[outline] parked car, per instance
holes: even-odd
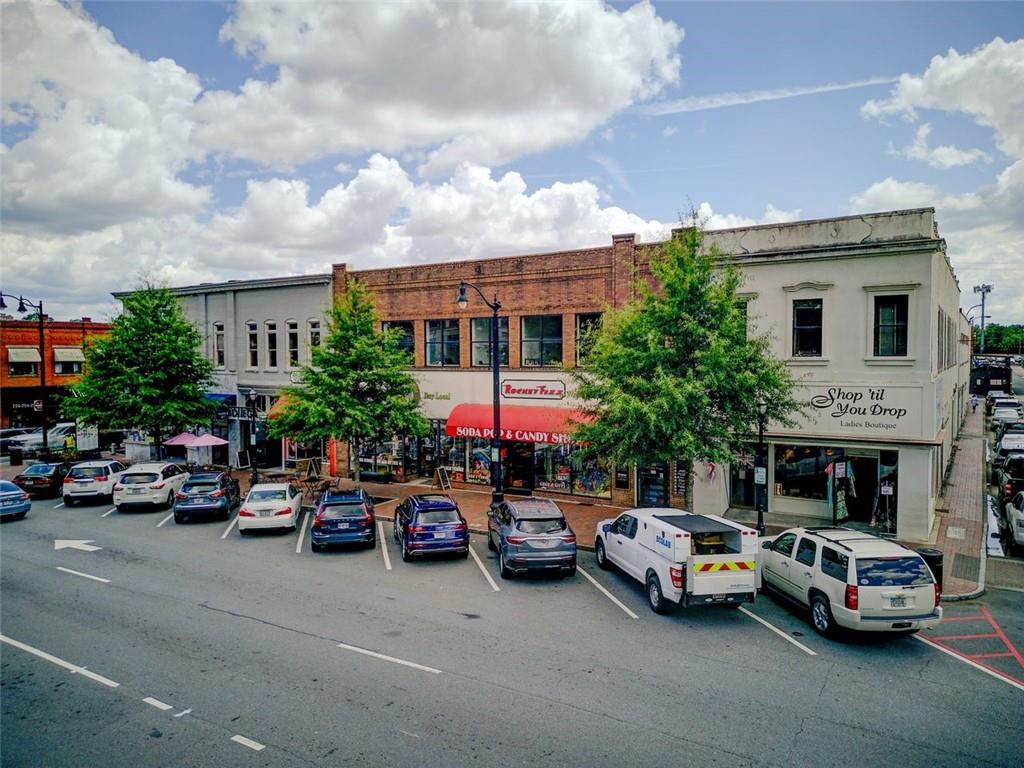
[[[564,576],[575,575],[577,563],[576,536],[566,520],[562,511],[554,501],[546,498],[525,497],[505,501],[497,510],[488,512],[488,548],[498,553],[501,577],[508,579],[517,573],[533,571],[557,571]]]
[[[464,557],[469,556],[469,539],[468,524],[462,515],[457,504],[450,496],[442,494],[410,495],[397,506],[394,521],[394,536],[401,546],[403,560],[408,561],[415,557],[427,554],[454,553]]]
[[[998,472],[1010,457],[1019,454],[1024,454],[1024,435],[1009,434],[999,441],[998,447],[995,453],[992,457],[990,475],[990,482],[994,484],[998,483]]]
[[[22,447],[22,443],[15,438],[27,435],[34,431],[30,428],[5,428],[0,430],[0,455],[7,455],[11,446],[18,447]]]
[[[1018,491],[1002,507],[1005,513],[1007,533],[1007,538],[1010,548],[1024,546],[1024,491]]]
[[[998,501],[1001,509],[1018,491],[1024,491],[1024,451],[1017,453],[1011,453],[996,471],[995,483],[998,490]]]
[[[76,433],[77,427],[74,422],[64,422],[51,427],[47,433],[47,448],[55,454],[63,451],[66,435]],[[37,429],[29,433],[13,438],[20,448],[24,456],[29,457],[35,456],[42,450],[43,444],[42,429]]]
[[[798,528],[787,530],[763,545],[763,583],[780,595],[809,610],[812,625],[821,635],[833,635],[838,628],[865,631],[894,631],[913,632],[938,625],[942,618],[940,587],[927,564],[919,554],[897,543],[863,532],[841,528]]]
[[[113,503],[121,513],[133,508],[168,509],[174,505],[176,494],[188,479],[190,474],[176,464],[167,462],[147,462],[134,465],[123,473],[113,488]]]
[[[261,529],[283,528],[296,530],[301,507],[302,491],[289,483],[259,483],[250,489],[238,513],[238,529],[242,536],[254,530]]]
[[[72,468],[71,464],[67,462],[39,462],[31,465],[13,478],[13,483],[31,494],[57,496],[61,495],[64,479]]]
[[[31,500],[29,494],[10,481],[0,481],[0,519],[23,519],[31,509]]]
[[[376,522],[372,497],[360,488],[352,490],[328,492],[321,498],[311,526],[311,546],[314,551],[321,551],[329,545],[359,543],[371,549],[376,545]]]
[[[191,474],[175,495],[174,516],[175,523],[182,523],[196,517],[214,517],[225,520],[230,518],[231,511],[240,501],[240,490],[238,482],[225,472],[209,472]]]
[[[993,431],[998,437],[1001,433],[1004,424],[1009,424],[1022,420],[1022,412],[1018,409],[997,407],[993,412],[991,418],[991,427]]]
[[[113,488],[125,470],[125,466],[119,462],[108,460],[106,461],[91,461],[79,463],[73,466],[63,481],[63,500],[66,506],[70,507],[79,501],[90,499],[113,498]]]
[[[1024,438],[1024,419],[1019,418],[1013,421],[1005,420],[1001,420],[995,426],[995,434],[996,440],[1000,440],[1004,437],[1015,434]]]

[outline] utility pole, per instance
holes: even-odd
[[[983,355],[985,351],[985,305],[986,295],[993,290],[992,284],[981,284],[973,288],[974,293],[981,293],[981,316],[980,339],[980,349],[979,354]]]

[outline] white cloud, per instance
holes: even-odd
[[[695,208],[697,220],[708,230],[740,228],[753,226],[761,224],[772,224],[798,221],[800,214],[800,209],[786,210],[780,209],[771,204],[767,205],[764,213],[760,219],[756,219],[732,213],[716,213],[709,202],[703,202]]]
[[[890,153],[895,155],[926,162],[933,168],[944,170],[971,164],[980,161],[991,163],[991,157],[985,152],[977,148],[963,150],[951,145],[942,145],[935,147],[928,147],[928,140],[931,130],[931,124],[925,123],[919,127],[911,144],[900,150],[896,150],[890,146]]]
[[[678,132],[678,128],[674,126],[665,126],[662,130],[663,137],[668,138],[674,136]]]
[[[615,131],[613,127],[609,127],[601,131],[600,135],[603,140],[610,143],[614,141],[615,135]]]
[[[684,34],[680,28],[659,18],[651,5],[642,2],[622,12],[598,2],[445,3],[420,0],[406,3],[335,3],[243,2],[234,7],[234,16],[220,32],[241,54],[252,55],[277,74],[271,82],[248,80],[238,92],[208,91],[196,105],[197,137],[210,150],[286,169],[328,154],[378,151],[394,154],[411,147],[428,150],[421,172],[444,173],[462,162],[496,164],[582,139],[616,113],[678,81],[680,62],[676,49]]]

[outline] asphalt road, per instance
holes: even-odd
[[[640,585],[617,573],[600,572],[587,552],[580,563],[607,595],[581,573],[569,580],[502,580],[483,539],[474,539],[475,559],[404,563],[388,535],[389,571],[381,548],[316,554],[294,533],[241,537],[224,522],[157,526],[167,513],[106,515],[108,505],[68,509],[38,500],[28,518],[0,527],[2,766],[506,766],[748,766],[958,766],[1018,764],[1024,748],[1024,668],[1007,648],[1024,646],[1024,595],[996,592],[976,604],[951,605],[971,631],[954,633],[954,621],[938,628],[948,636],[997,633],[968,624],[987,611],[1008,639],[972,664],[953,653],[978,654],[968,640],[925,642],[913,637],[870,637],[838,642],[819,639],[801,614],[762,596],[750,612],[702,609],[656,617],[646,606]],[[97,551],[53,548],[57,538],[94,541]]]

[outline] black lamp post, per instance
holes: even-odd
[[[766,512],[767,500],[767,454],[764,439],[767,405],[763,398],[758,401],[758,454],[755,472],[755,487],[757,511],[757,524],[756,528],[759,536],[765,536],[765,526],[764,517]],[[761,469],[759,473],[756,468]]]
[[[254,389],[250,389],[247,398],[250,420],[250,432],[251,470],[250,487],[255,486],[259,481],[258,472],[256,462],[256,449],[257,411],[256,407],[257,397],[256,393]]]
[[[40,386],[41,392],[40,397],[42,404],[41,415],[42,437],[42,454],[47,454],[49,450],[46,417],[46,368],[45,335],[45,319],[42,300],[36,303],[26,300],[22,296],[0,293],[0,310],[6,310],[7,306],[4,297],[18,300],[17,312],[23,313],[27,312],[27,307],[31,307],[37,310],[38,316],[39,349],[41,358],[40,365]]]
[[[495,293],[493,301],[488,301],[479,287],[464,280],[460,281],[457,302],[460,309],[465,309],[468,305],[466,290],[467,286],[473,288],[487,307],[492,310],[490,342],[490,352],[492,373],[493,399],[493,425],[490,466],[492,493],[491,510],[496,510],[503,500],[501,452],[500,399],[499,343],[499,319],[498,315],[501,305]]]

